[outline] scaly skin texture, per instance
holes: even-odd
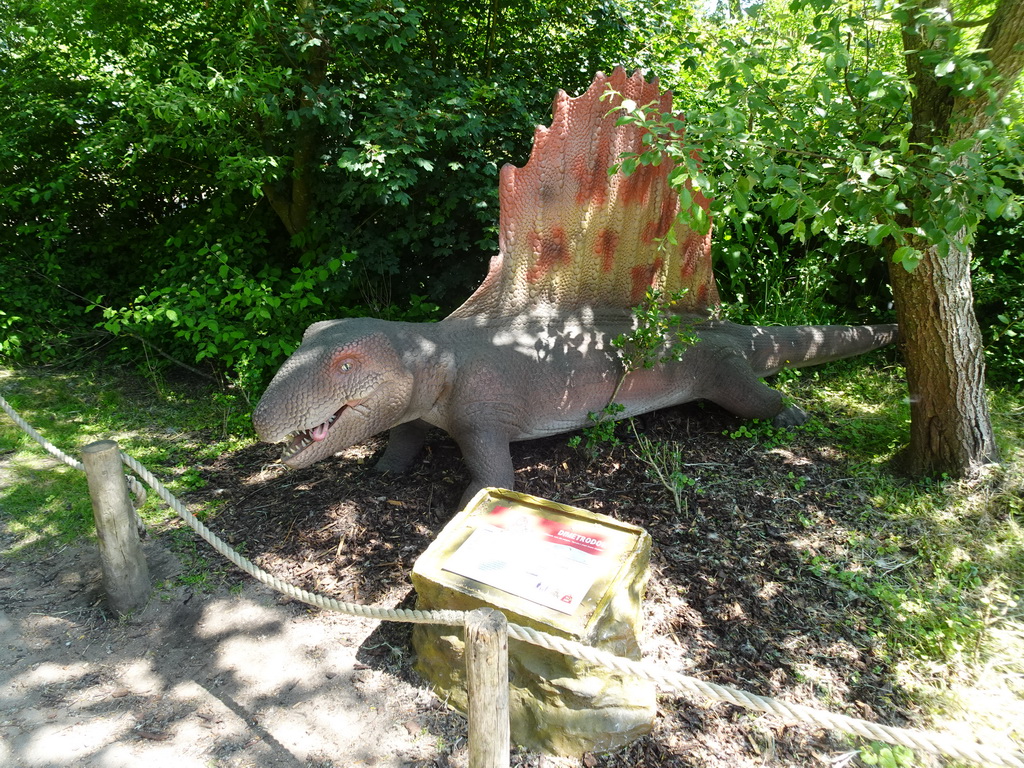
[[[631,308],[642,301],[647,288],[686,292],[674,308],[698,339],[679,360],[628,373],[616,395],[622,418],[689,401],[707,398],[741,417],[769,419],[780,425],[800,424],[808,417],[760,380],[782,368],[812,365],[867,352],[896,340],[897,326],[748,327],[711,319],[719,300],[711,273],[710,236],[691,232],[676,221],[680,203],[667,182],[672,162],[644,167],[628,178],[605,171],[622,153],[642,150],[642,133],[634,126],[618,126],[608,112],[623,97],[669,110],[672,96],[618,68],[609,78],[599,74],[588,91],[574,100],[559,92],[551,128],[537,128],[533,153],[525,168],[502,168],[499,249],[480,288],[457,310],[439,324],[399,323],[364,318],[319,322],[308,328],[301,345],[272,380],[252,416],[262,440],[285,443],[282,461],[290,467],[305,467],[390,428],[389,443],[376,468],[401,472],[415,460],[429,426],[445,429],[459,445],[471,477],[463,504],[484,486],[514,488],[509,442],[576,430],[588,424],[588,415],[607,405],[624,371],[611,340],[634,326]],[[610,87],[620,95],[605,101],[599,99]],[[675,246],[665,236],[675,226]]]
[[[574,313],[526,317],[514,323],[482,324],[471,318],[449,318],[437,324],[399,323],[368,319],[330,321],[311,326],[300,347],[267,389],[252,418],[264,441],[310,445],[294,454],[285,448],[284,464],[305,467],[393,426],[388,447],[376,468],[403,472],[417,456],[428,426],[443,428],[458,442],[471,477],[463,503],[484,486],[514,488],[509,442],[576,430],[588,424],[588,413],[602,408],[610,398],[623,369],[609,341],[631,325],[625,317],[592,319]],[[894,341],[896,326],[753,327],[706,319],[692,326],[700,341],[686,351],[681,360],[630,373],[616,399],[626,407],[620,418],[698,399],[708,399],[745,418],[771,419],[781,426],[802,423],[807,415],[793,405],[785,409],[780,395],[760,380],[784,367],[802,367],[858,354]]]

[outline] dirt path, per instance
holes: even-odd
[[[7,766],[148,766],[202,767],[397,766],[433,765],[437,750],[437,724],[453,720],[425,688],[412,686],[381,664],[365,664],[358,659],[367,649],[374,650],[376,622],[315,612],[281,599],[254,582],[210,595],[197,595],[183,588],[157,591],[148,607],[137,617],[121,622],[108,618],[100,605],[98,562],[90,547],[69,548],[29,562],[1,562],[0,575],[0,764]],[[173,577],[179,565],[160,543],[149,543],[146,548],[155,582]]]

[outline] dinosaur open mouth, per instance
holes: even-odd
[[[329,431],[344,410],[349,407],[348,403],[337,410],[329,419],[314,427],[290,435],[282,451],[281,460],[286,461],[292,458],[314,444],[322,441],[326,438]]]

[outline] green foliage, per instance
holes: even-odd
[[[93,0],[81,3],[15,0],[0,7],[0,97],[8,108],[0,116],[0,237],[5,239],[0,261],[2,354],[35,360],[67,353],[59,338],[84,331],[97,319],[83,310],[100,303],[110,311],[102,323],[130,332],[185,360],[211,361],[235,378],[252,379],[297,337],[303,321],[359,312],[424,320],[461,302],[478,280],[495,245],[497,172],[501,163],[525,161],[534,124],[546,119],[553,90],[585,87],[595,70],[631,60],[643,36],[644,2],[583,4],[572,15],[550,0],[476,6],[438,2],[227,2],[190,3]],[[237,333],[250,335],[249,350]]]
[[[870,766],[879,766],[879,768],[914,768],[916,764],[913,751],[903,746],[891,746],[876,742],[872,742],[871,744],[860,749],[858,755],[861,761]]]
[[[755,14],[710,34],[679,29],[686,46],[697,54],[673,76],[684,108],[680,115],[660,115],[648,105],[622,103],[620,120],[647,128],[646,151],[620,160],[623,171],[670,157],[676,165],[671,178],[688,210],[688,224],[699,229],[707,227],[704,211],[692,203],[695,191],[710,199],[717,230],[716,258],[729,273],[731,294],[755,301],[767,292],[758,269],[763,261],[777,263],[810,254],[828,264],[821,276],[855,283],[861,296],[838,290],[812,292],[816,303],[840,303],[859,310],[876,308],[888,299],[879,289],[885,273],[865,268],[865,256],[886,254],[909,270],[920,261],[920,247],[935,246],[941,255],[970,245],[983,218],[1015,220],[1022,207],[1011,186],[1022,174],[1022,125],[1006,114],[997,114],[991,125],[955,142],[913,133],[909,104],[913,86],[905,64],[903,33],[925,40],[916,54],[954,96],[986,98],[995,78],[972,44],[971,33],[942,15],[916,11],[913,5],[876,6],[874,11],[828,2],[760,3]]]
[[[189,265],[179,264],[167,270],[160,286],[144,292],[126,307],[103,307],[103,328],[114,334],[127,333],[156,340],[168,336],[178,340],[184,349],[192,350],[196,361],[212,360],[235,373],[234,379],[244,392],[253,391],[263,383],[267,371],[271,370],[293,351],[304,328],[317,317],[324,303],[325,286],[343,265],[344,259],[334,259],[324,266],[294,267],[285,275],[279,268],[263,268],[254,277],[234,266],[219,242],[210,247],[202,247]]]
[[[622,379],[632,371],[651,368],[664,361],[679,361],[687,348],[696,342],[697,338],[689,326],[693,319],[676,313],[673,308],[686,292],[686,288],[666,296],[656,289],[648,288],[642,303],[631,310],[634,326],[631,330],[612,339],[611,344],[616,349],[624,371]]]
[[[581,434],[571,436],[567,442],[570,447],[582,450],[587,457],[594,459],[605,448],[618,446],[621,442],[616,434],[616,422],[625,410],[625,405],[615,402],[608,402],[600,412],[588,412],[588,418],[591,423],[582,429]]]
[[[587,414],[591,424],[583,429],[582,436],[577,435],[570,438],[569,445],[575,448],[582,446],[585,453],[593,459],[603,445],[615,446],[619,444],[614,423],[625,410],[625,406],[615,400],[629,373],[642,369],[649,369],[665,361],[680,360],[688,347],[696,343],[697,338],[687,324],[693,320],[676,312],[672,309],[685,293],[685,289],[666,296],[656,289],[648,288],[643,302],[632,309],[633,328],[611,340],[611,345],[615,350],[623,368],[608,402],[600,412]]]
[[[722,434],[734,440],[746,439],[755,441],[764,447],[769,449],[783,445],[793,440],[794,431],[806,429],[814,430],[818,428],[812,424],[796,427],[776,427],[769,421],[754,419],[739,424],[735,429],[724,429]]]
[[[983,59],[972,48],[972,31],[938,18],[906,16],[904,5],[867,12],[825,2],[751,6],[727,22],[697,6],[640,1],[585,4],[565,15],[557,2],[536,1],[471,7],[435,2],[204,3],[14,0],[0,8],[0,355],[46,361],[76,349],[97,318],[83,310],[96,302],[131,320],[134,333],[186,360],[211,360],[223,368],[267,365],[313,311],[310,305],[268,340],[255,339],[259,352],[248,356],[231,336],[264,294],[282,296],[328,267],[328,277],[311,291],[334,317],[357,312],[396,317],[431,318],[461,301],[474,286],[495,246],[497,168],[526,159],[533,124],[546,120],[554,88],[577,91],[614,63],[652,65],[674,89],[687,119],[676,181],[685,201],[693,190],[712,195],[717,235],[713,244],[725,294],[742,321],[826,322],[840,312],[878,316],[889,302],[880,252],[888,241],[912,233],[942,243],[968,238],[984,216],[1011,225],[1020,208],[1013,180],[1020,177],[1018,98],[971,142],[926,145],[909,140],[901,22],[935,43],[924,55],[933,72],[958,93],[975,94],[990,88]],[[184,318],[195,302],[168,299],[189,282],[192,288],[212,285],[225,261],[232,269],[220,295],[194,309],[230,330],[188,332],[165,319],[168,307]],[[650,152],[625,163],[654,162],[660,145],[672,143],[683,126],[634,104],[627,117],[651,128]],[[989,323],[995,348],[1008,350],[1020,324],[1016,307],[996,310]],[[1012,261],[987,261],[988,273],[1000,293],[1017,278]],[[897,244],[892,253],[910,266],[914,244]],[[989,359],[1009,372],[1016,358],[998,351]]]
[[[1024,283],[1024,223],[1018,222],[997,222],[982,226],[974,253],[974,286],[977,316],[985,337],[989,380],[996,384],[1019,386],[1024,383],[1024,291],[1020,290]]]

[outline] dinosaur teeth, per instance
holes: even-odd
[[[312,441],[305,438],[300,434],[291,437],[282,450],[281,460],[288,460],[296,455],[312,444]]]
[[[347,407],[347,403],[325,421],[312,428],[293,433],[287,437],[282,451],[281,460],[285,461],[292,458],[315,443],[324,441],[330,429],[342,413]]]

